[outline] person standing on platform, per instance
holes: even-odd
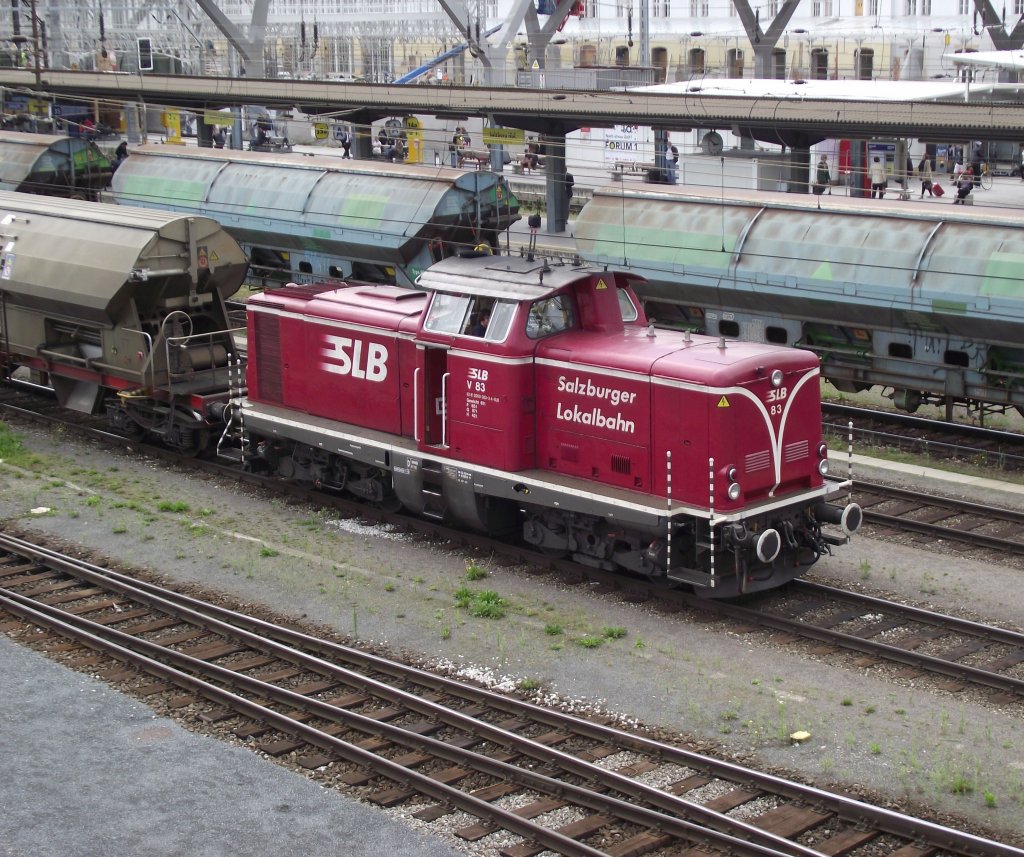
[[[882,199],[884,196],[887,184],[887,180],[884,166],[881,162],[879,157],[875,156],[871,165],[869,173],[871,183],[872,193],[871,198],[875,198]]]
[[[933,175],[929,158],[926,154],[919,163],[918,172],[921,183],[921,193],[920,198],[924,197],[926,191],[930,196],[934,196],[933,189]]]
[[[974,145],[972,156],[972,175],[974,187],[979,187],[981,178],[983,160],[981,143]]]
[[[826,192],[831,196],[831,176],[826,154],[822,154],[818,163],[816,173],[816,179],[814,189],[815,194],[820,195]]]
[[[343,151],[342,159],[350,159],[351,157],[352,134],[351,129],[347,127],[342,127],[340,141]]]

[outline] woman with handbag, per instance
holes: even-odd
[[[923,198],[926,191],[930,196],[934,196],[933,189],[933,175],[929,158],[925,155],[922,159],[918,167],[918,172],[921,183],[921,193],[920,198]]]

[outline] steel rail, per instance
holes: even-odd
[[[718,601],[711,603],[701,600],[699,604],[703,608],[754,625],[766,627],[860,652],[959,679],[964,679],[976,684],[1024,696],[1024,680],[997,674],[975,667],[912,651],[888,644],[869,640],[834,630],[805,624],[802,620],[767,614],[759,610]],[[844,598],[850,601],[856,601],[856,593],[844,593]]]
[[[982,636],[1004,643],[1024,647],[1024,633],[987,625],[963,618],[888,601],[869,595],[855,593],[856,600],[885,611],[904,615],[922,623],[951,628],[957,631],[971,635]],[[790,586],[800,592],[816,593],[829,598],[851,600],[851,592],[839,588],[803,579],[793,580]]]

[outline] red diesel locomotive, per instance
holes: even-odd
[[[528,544],[602,568],[668,578],[710,597],[728,597],[779,585],[801,574],[834,544],[842,543],[861,525],[860,507],[827,503],[827,450],[820,435],[819,358],[806,351],[657,330],[647,324],[626,272],[519,257],[469,255],[445,259],[419,276],[420,290],[360,283],[285,287],[249,299],[247,395],[242,411],[248,463],[290,478],[489,532],[518,533]]]

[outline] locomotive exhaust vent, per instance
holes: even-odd
[[[562,460],[567,462],[576,463],[579,461],[579,448],[577,445],[562,443],[560,446],[560,456]]]
[[[631,471],[631,460],[628,456],[618,455],[612,455],[611,460],[611,471],[624,475],[630,475]]]

